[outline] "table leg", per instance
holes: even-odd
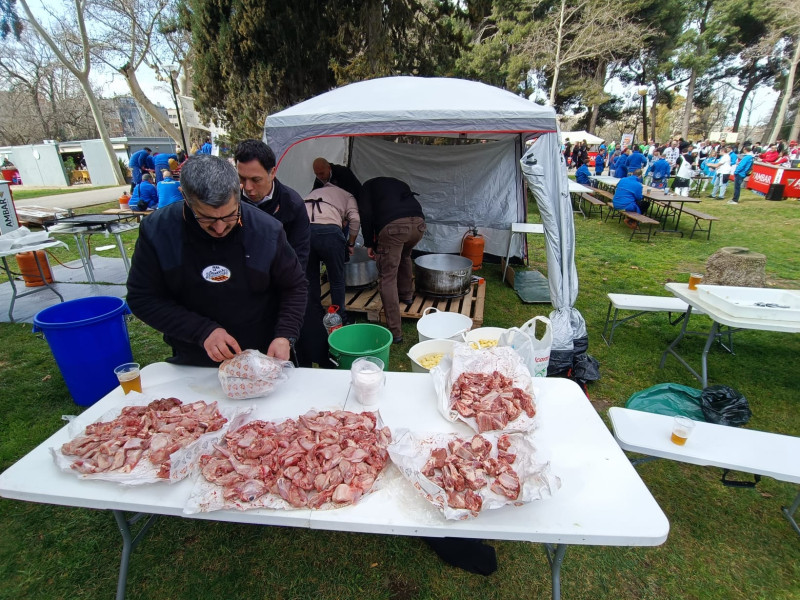
[[[112,510],[123,538],[123,545],[117,589],[116,600],[124,600],[130,556],[132,552],[143,538],[147,532],[154,523],[158,516],[153,514],[139,513],[135,514],[130,520],[126,519],[124,512],[117,510]],[[147,520],[134,537],[131,533],[130,526],[134,524],[147,516]]]
[[[117,241],[117,245],[121,255],[126,271],[126,272],[130,272],[130,263],[125,250],[121,237],[121,233],[114,233]]]
[[[548,561],[551,567],[552,589],[552,600],[560,600],[560,570],[567,547],[567,544],[548,544],[543,544]]]
[[[795,531],[800,535],[800,527],[796,521],[794,515],[800,506],[800,491],[791,507],[782,507],[782,511],[784,515],[790,523]]]
[[[691,315],[692,307],[689,306],[680,332],[678,336],[663,353],[659,366],[660,370],[664,367],[666,360],[668,354],[672,354],[693,376],[701,382],[703,388],[707,387],[707,356],[713,341],[719,336],[719,324],[715,321],[712,322],[712,326],[708,334],[701,358],[701,373],[699,373],[692,368],[683,357],[680,356],[675,349],[682,339],[686,336],[688,323]],[[700,332],[690,332],[696,334]]]
[[[4,255],[2,259],[4,269],[12,289],[12,294],[8,314],[10,322],[14,323],[13,311],[16,299],[24,297],[43,290],[44,288],[38,287],[25,293],[18,293],[17,287],[13,275],[8,266],[7,259]],[[61,302],[65,302],[63,296],[47,281],[41,265],[39,261],[38,254],[34,250],[34,257],[40,277],[46,287],[58,296]]]
[[[95,283],[93,268],[89,254],[88,245],[85,245],[85,238],[81,235],[75,232],[74,236],[79,253],[87,278],[90,283]]]

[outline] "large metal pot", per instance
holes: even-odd
[[[462,256],[445,254],[429,254],[415,259],[416,271],[416,291],[421,295],[451,298],[463,296],[470,291],[473,264],[471,260]]]
[[[373,284],[378,278],[378,272],[376,264],[374,260],[369,258],[367,248],[363,246],[355,246],[353,254],[345,265],[345,283],[346,287],[363,287]]]

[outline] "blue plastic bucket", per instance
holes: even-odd
[[[75,403],[82,406],[90,406],[119,385],[113,369],[119,365],[133,360],[125,317],[130,311],[123,299],[106,296],[98,296],[67,301],[40,311],[34,318],[34,332],[42,331]]]

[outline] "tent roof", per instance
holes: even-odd
[[[550,107],[538,105],[510,92],[481,83],[458,79],[399,76],[376,79],[350,84],[315,97],[266,118],[263,136],[280,160],[291,146],[305,139],[334,136],[407,134],[429,135],[466,134],[474,138],[478,134],[518,134],[557,131],[556,112]]]
[[[563,142],[568,138],[572,143],[586,141],[590,145],[598,145],[605,141],[601,138],[580,129],[579,131],[561,132],[561,141]]]

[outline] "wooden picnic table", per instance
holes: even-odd
[[[685,203],[700,203],[700,199],[687,196],[669,194],[655,188],[645,187],[643,190],[643,197],[651,201],[651,215],[653,205],[659,205],[665,207],[662,229],[655,233],[677,233],[683,236],[683,232],[678,229],[683,208]],[[675,217],[674,229],[666,229],[667,222],[671,216]]]

